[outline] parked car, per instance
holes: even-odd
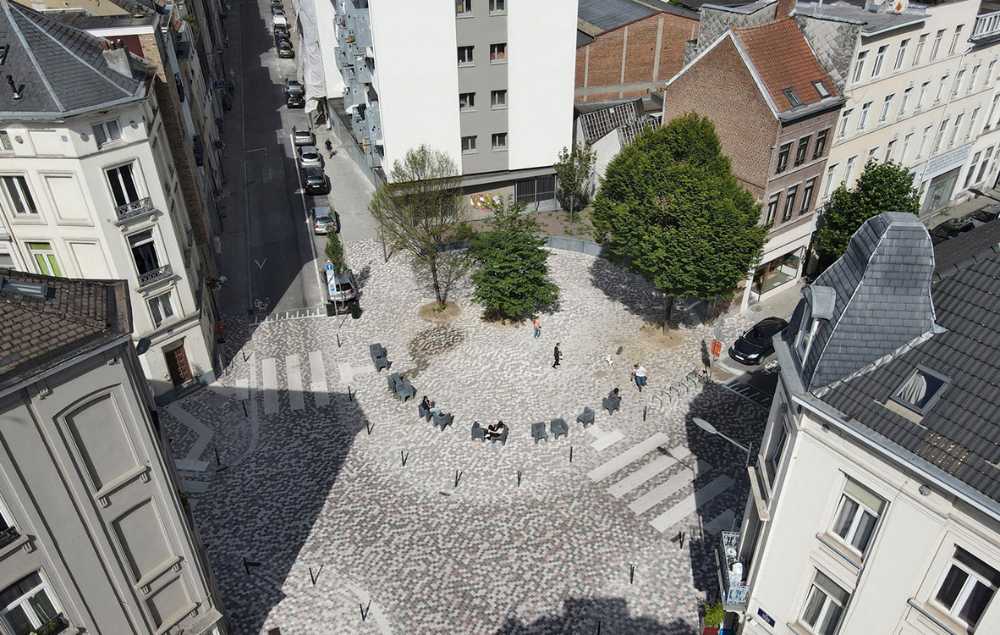
[[[283,7],[279,5],[272,4],[271,8],[272,16],[276,16],[280,15],[283,16],[285,15]]]
[[[299,82],[294,80],[286,80],[284,91],[285,93],[286,102],[289,108],[303,108],[305,105],[304,93],[305,94],[303,85]]]
[[[331,190],[331,182],[329,177],[320,168],[308,168],[302,171],[302,186],[306,194],[315,195],[327,195]]]
[[[314,233],[318,235],[325,235],[331,232],[340,233],[341,226],[339,214],[334,210],[327,206],[320,206],[312,209],[311,214],[313,218],[313,225]]]
[[[788,322],[780,317],[769,317],[762,320],[740,336],[728,350],[730,358],[741,364],[754,366],[761,364],[763,360],[774,352],[772,337],[787,328]]]
[[[289,41],[281,39],[276,39],[276,49],[279,58],[288,59],[295,57],[294,49]]]
[[[341,272],[336,272],[334,287],[328,290],[329,301],[335,304],[336,308],[347,308],[346,305],[358,299],[358,287],[357,282],[353,273],[350,269],[346,269]]]
[[[932,239],[932,243],[936,245],[962,233],[970,231],[977,226],[968,218],[954,218],[943,222],[935,227],[929,232]]]
[[[287,25],[283,26],[279,25],[274,25],[273,29],[273,33],[276,39],[279,38],[290,41],[290,33]]]
[[[283,1],[281,0],[271,0],[271,6],[274,7],[283,7]]]
[[[272,24],[275,30],[282,26],[287,32],[288,26],[287,18],[283,15],[273,15],[272,18]]]
[[[998,216],[1000,216],[1000,203],[996,203],[984,207],[969,214],[966,218],[972,221],[977,226],[997,220]]]
[[[323,168],[325,161],[315,146],[310,145],[306,146],[298,146],[298,160],[301,168],[316,167]]]
[[[292,135],[294,146],[315,146],[315,136],[311,130],[299,130],[293,127]]]

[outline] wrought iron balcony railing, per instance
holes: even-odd
[[[738,554],[740,539],[740,532],[722,531],[717,553],[717,561],[719,565],[719,578],[723,607],[728,612],[742,612],[746,610],[750,588],[745,583],[744,565],[740,560]]]
[[[147,213],[152,212],[154,209],[150,198],[146,197],[121,205],[119,205],[116,210],[119,221],[123,221]]]
[[[172,274],[171,266],[167,264],[139,275],[139,286],[143,287],[163,279],[171,276]]]

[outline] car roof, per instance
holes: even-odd
[[[318,154],[318,149],[313,145],[304,145],[299,147],[300,153],[304,155],[309,153]]]
[[[327,206],[320,207],[313,207],[314,216],[317,220],[321,218],[332,218],[333,214],[331,208]]]

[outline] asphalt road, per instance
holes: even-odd
[[[311,238],[299,186],[289,134],[293,126],[307,127],[304,110],[290,110],[286,107],[283,92],[284,81],[296,75],[296,59],[278,59],[272,46],[270,2],[260,1],[233,4],[225,25],[231,42],[225,53],[227,71],[235,86],[232,109],[226,113],[226,170],[228,194],[222,239],[223,249],[222,271],[228,280],[219,293],[221,310],[225,314],[249,313],[258,315],[315,306],[322,302],[322,289],[316,268]]]

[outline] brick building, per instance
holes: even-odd
[[[761,222],[769,229],[760,263],[742,294],[742,307],[759,301],[775,290],[800,278],[803,257],[815,227],[815,205],[837,116],[843,100],[830,77],[816,59],[794,20],[788,18],[757,26],[728,29],[699,53],[665,88],[663,120],[667,121],[692,111],[712,119],[725,153],[731,158],[733,174],[762,205]]]
[[[686,43],[698,34],[698,13],[689,9],[655,1],[635,0],[579,0],[575,93],[577,102],[603,102],[643,96],[659,89],[663,83],[682,68]]]

